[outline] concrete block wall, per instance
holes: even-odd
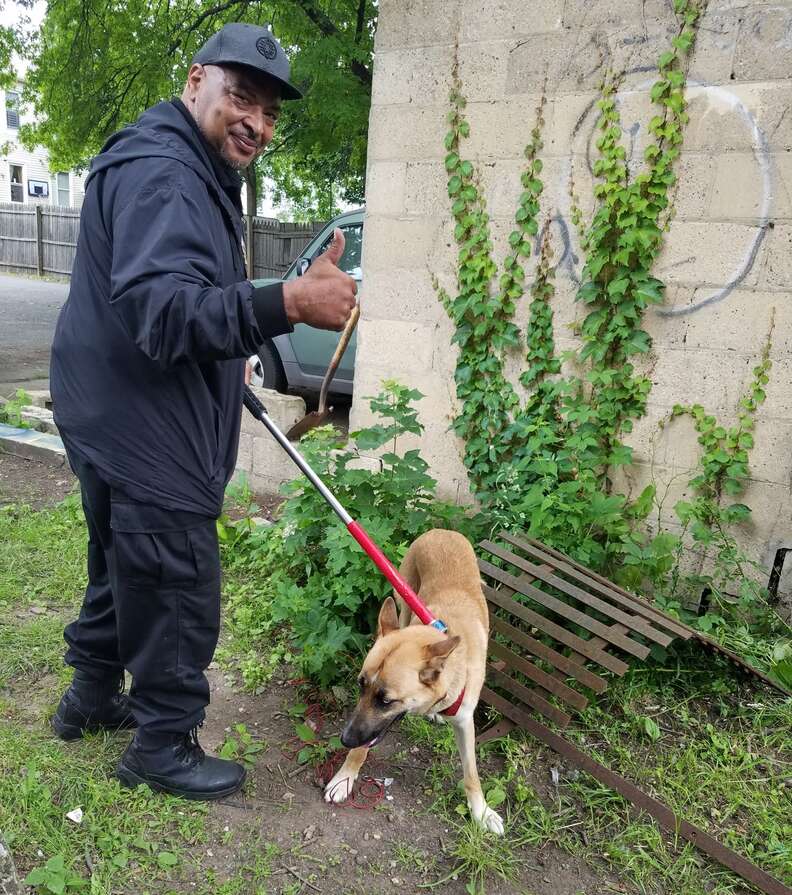
[[[299,474],[294,464],[260,421],[256,420],[248,411],[243,409],[239,448],[237,458],[236,471],[244,473],[252,489],[260,493],[275,494],[283,483],[296,478]],[[281,394],[267,389],[252,387],[253,391],[266,408],[269,416],[284,433],[306,414],[306,405],[301,397]]]
[[[665,0],[400,0],[381,0],[376,44],[368,162],[366,231],[352,429],[371,421],[366,400],[386,377],[393,377],[425,393],[419,416],[427,429],[419,444],[446,497],[464,499],[467,491],[460,445],[448,429],[456,410],[450,324],[431,287],[432,275],[452,290],[455,254],[443,163],[451,68],[456,54],[472,133],[462,152],[476,164],[485,187],[498,257],[501,261],[517,201],[523,150],[533,126],[537,101],[546,80],[542,215],[550,219],[557,269],[556,336],[562,346],[572,338],[567,326],[581,313],[574,300],[584,257],[569,212],[569,176],[588,216],[593,208],[591,168],[599,82],[609,68],[626,72],[618,97],[628,153],[635,168],[640,165],[652,108],[648,97],[657,59],[677,30],[670,3]],[[646,366],[654,383],[647,417],[631,437],[638,465],[623,484],[634,491],[653,478],[669,495],[665,516],[682,493],[699,453],[692,426],[683,419],[659,429],[674,403],[701,403],[726,423],[731,423],[775,314],[771,381],[758,420],[750,488],[744,498],[755,513],[740,535],[750,554],[769,568],[779,548],[792,546],[792,112],[792,1],[711,0],[701,25],[689,75],[689,120],[680,161],[675,216],[655,272],[667,285],[667,304],[645,318],[655,349]],[[517,312],[523,322],[528,316],[527,298]]]

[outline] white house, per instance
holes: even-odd
[[[85,175],[72,172],[52,172],[50,168],[47,149],[37,146],[30,152],[20,144],[18,138],[20,124],[32,121],[27,113],[19,112],[21,88],[0,91],[0,187],[0,203],[43,204],[72,207],[80,207],[83,200]]]

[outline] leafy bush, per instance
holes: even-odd
[[[9,425],[20,428],[30,428],[29,424],[22,419],[21,412],[21,408],[30,404],[31,402],[30,396],[22,389],[18,389],[13,398],[0,403],[0,422]]]
[[[283,487],[288,497],[274,526],[251,529],[236,541],[235,567],[248,566],[254,592],[248,591],[233,607],[234,622],[242,620],[258,625],[262,633],[274,624],[287,623],[297,662],[303,672],[324,686],[340,679],[367,648],[382,601],[392,589],[317,492],[301,478]],[[407,434],[420,434],[422,428],[412,404],[423,395],[389,380],[369,405],[383,422],[350,434],[355,446],[344,447],[333,427],[318,427],[301,441],[301,451],[355,520],[359,521],[392,562],[398,566],[411,541],[431,527],[453,528],[474,537],[474,524],[459,507],[435,499],[436,482],[427,472],[427,465],[416,450],[398,451],[400,439]],[[360,452],[387,447],[381,457],[382,469],[378,473],[355,467]]]

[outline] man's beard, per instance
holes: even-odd
[[[229,156],[224,147],[223,147],[218,154],[225,164],[232,168],[235,172],[240,172],[248,166],[247,164]]]
[[[206,141],[218,158],[226,165],[236,172],[242,172],[248,165],[240,161],[229,156],[225,149],[225,140],[222,147],[218,150],[211,139],[202,126],[198,121],[198,126]]]

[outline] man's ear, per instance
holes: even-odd
[[[435,682],[443,668],[448,657],[457,647],[462,639],[458,636],[447,636],[442,639],[424,647],[425,659],[425,665],[419,672],[419,678],[422,683],[431,684]]]
[[[395,600],[391,597],[387,597],[383,603],[379,614],[378,623],[377,638],[381,637],[399,628],[398,615]]]
[[[203,65],[196,63],[190,66],[187,77],[184,91],[192,101],[197,90],[201,83],[205,78],[205,70]]]

